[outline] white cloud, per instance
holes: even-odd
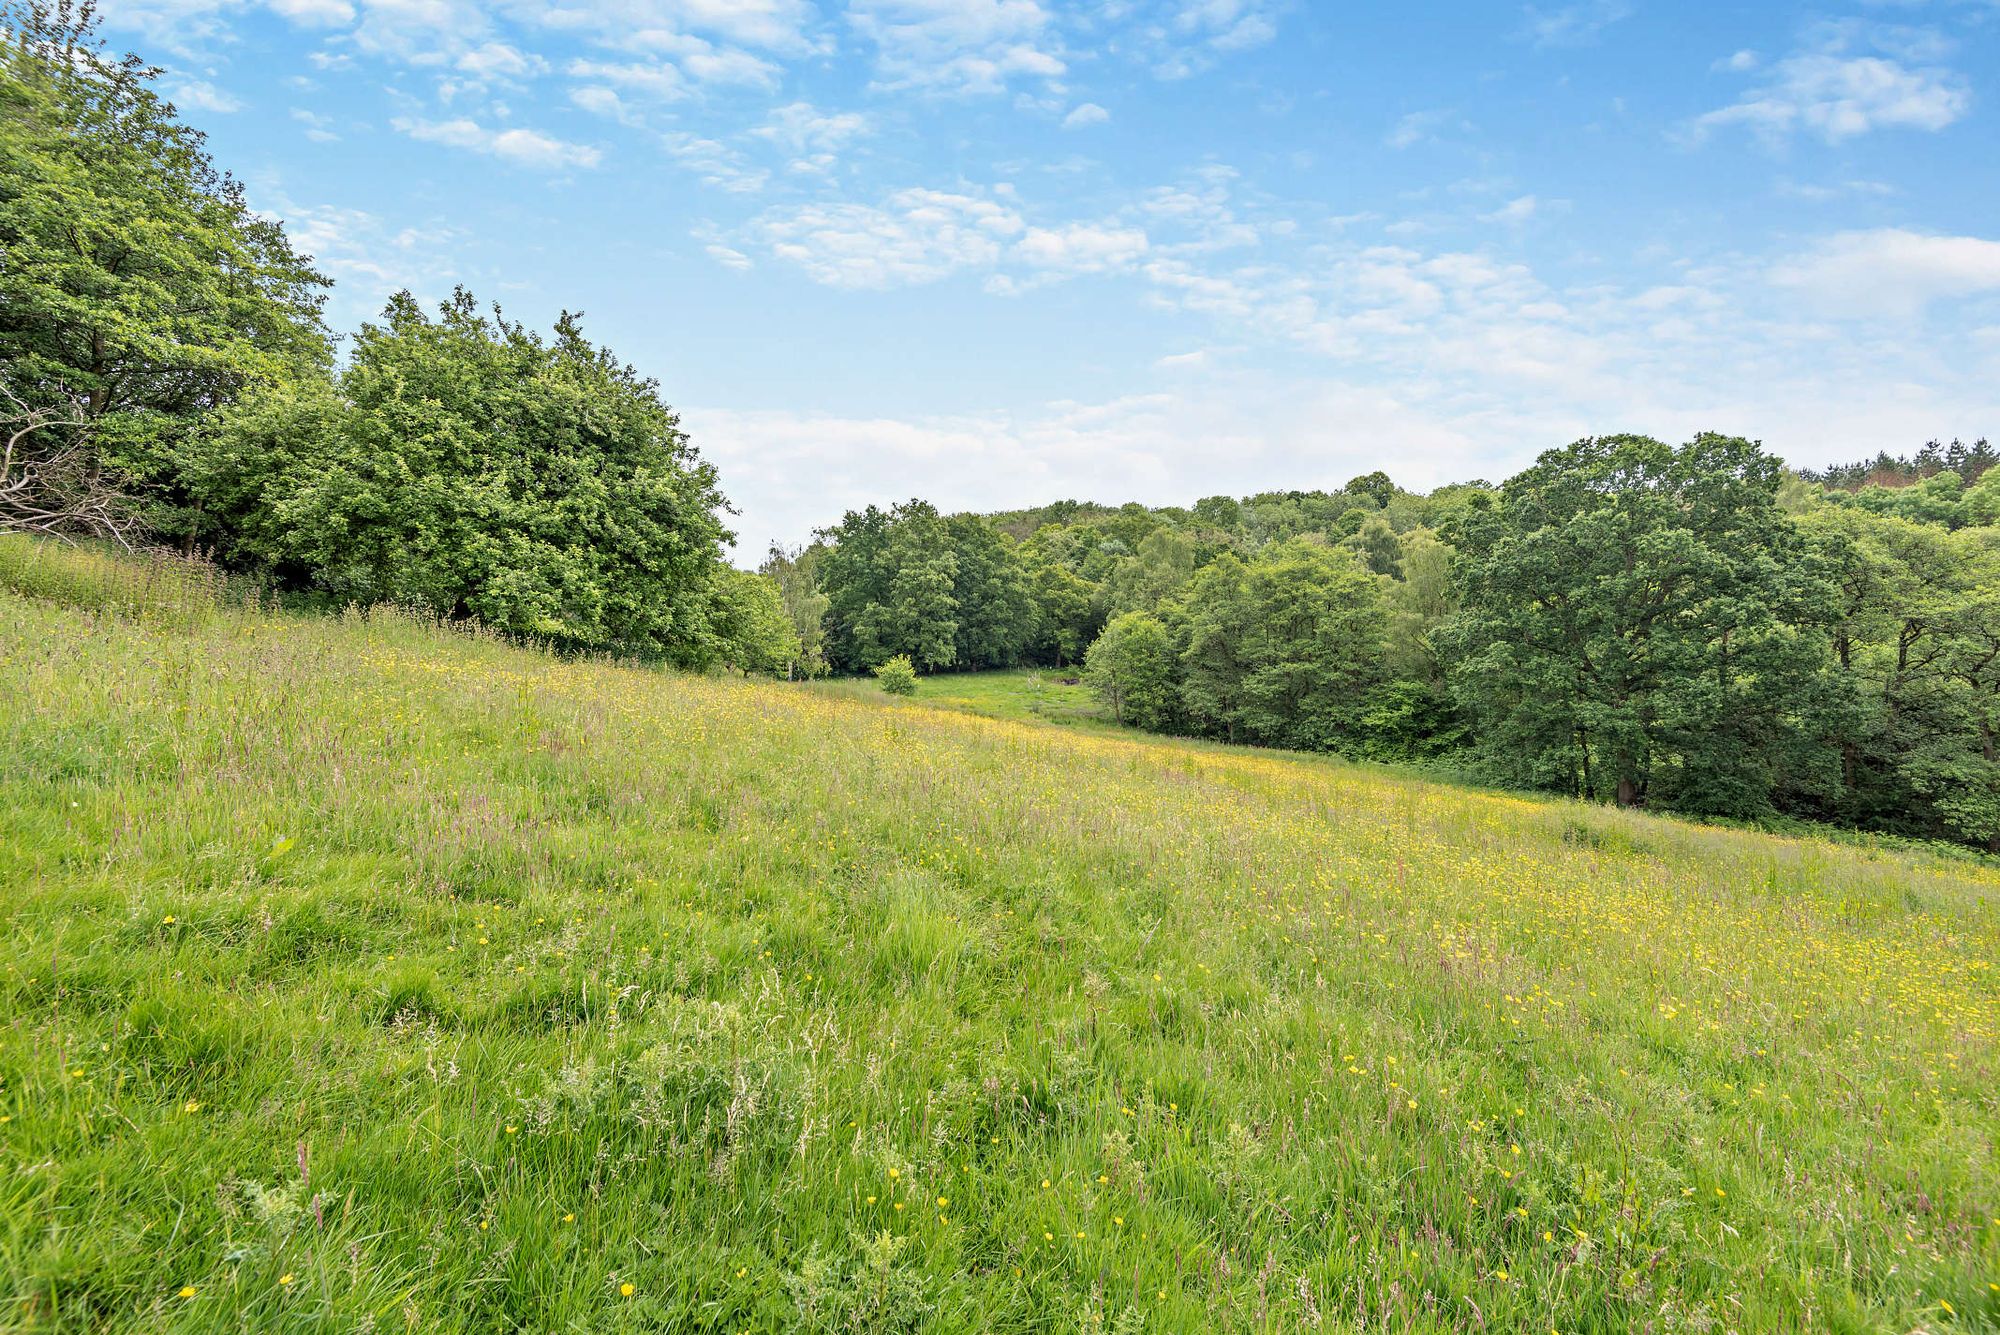
[[[170,100],[182,110],[196,110],[219,114],[235,113],[243,108],[243,103],[233,95],[206,81],[185,80],[169,84],[165,90]]]
[[[867,116],[857,112],[832,113],[821,111],[808,102],[799,101],[773,109],[764,125],[752,131],[754,135],[798,152],[830,152],[867,133],[870,127]]]
[[[990,267],[999,261],[1008,243],[1026,229],[1017,210],[988,197],[924,189],[908,189],[893,194],[881,207],[850,203],[815,204],[767,214],[752,227],[753,238],[777,257],[802,267],[815,281],[840,288],[883,288],[932,282],[964,269]]]
[[[1054,36],[1051,15],[1035,0],[852,0],[847,17],[856,31],[876,47],[879,82],[884,86],[971,95],[1001,93],[1017,78],[1048,82],[1061,78],[1067,67]]]
[[[556,139],[533,130],[518,128],[498,130],[483,126],[466,117],[442,122],[400,117],[391,122],[398,131],[418,140],[499,157],[523,166],[549,170],[597,167],[603,155],[597,148]]]
[[[727,492],[740,509],[738,558],[754,562],[770,539],[797,543],[850,510],[898,496],[922,495],[948,512],[1040,504],[1060,496],[1184,505],[1204,494],[1333,485],[1376,466],[1386,441],[1398,449],[1398,481],[1421,486],[1467,477],[1485,465],[1479,434],[1378,389],[1329,381],[1206,376],[1198,387],[1186,384],[1185,363],[1161,368],[1176,387],[1093,402],[1058,401],[984,413],[897,418],[694,407],[683,409],[683,421],[703,455],[718,465]],[[1521,431],[1528,438],[1550,444],[1576,432],[1568,419]]]
[[[426,299],[442,298],[462,278],[457,262],[466,238],[453,227],[440,224],[396,228],[377,215],[361,210],[328,205],[299,204],[280,197],[276,202],[288,233],[301,252],[312,256],[315,266],[336,280],[332,297],[334,326],[344,328],[375,316],[390,293],[407,289]]]
[[[1514,198],[1493,211],[1481,216],[1484,221],[1506,224],[1517,224],[1524,223],[1534,217],[1539,206],[1536,195],[1528,194]]]
[[[703,182],[732,193],[754,193],[762,189],[768,179],[768,173],[747,163],[739,153],[721,142],[682,131],[672,131],[661,136],[661,145],[670,156],[697,175]]]
[[[1770,273],[1773,282],[1802,296],[1814,309],[1861,318],[1917,316],[1932,301],[2000,291],[2000,242],[1967,236],[1938,236],[1894,228],[1839,233],[1800,255],[1777,264]]]
[[[1076,223],[1054,228],[1030,227],[1012,249],[1011,256],[1031,268],[1072,273],[1091,273],[1128,268],[1146,254],[1149,244],[1147,234],[1139,228]]]
[[[1690,125],[1689,136],[1697,141],[1718,128],[1741,124],[1769,143],[1780,143],[1795,133],[1811,133],[1833,144],[1885,127],[1939,131],[1965,116],[1971,105],[1971,94],[1954,71],[1935,65],[1911,65],[1909,59],[1934,59],[1942,53],[1937,43],[1896,30],[1874,30],[1865,36],[1878,54],[1851,54],[1851,47],[1864,36],[1852,26],[1832,29],[1816,47],[1787,57],[1771,67],[1767,78],[1735,103],[1700,116]],[[1732,59],[1731,69],[1751,68]]]
[[[1074,107],[1063,119],[1060,126],[1065,130],[1074,130],[1096,124],[1106,123],[1110,118],[1110,113],[1097,103],[1087,102]]]
[[[539,56],[526,54],[503,42],[492,41],[461,54],[455,62],[456,69],[480,79],[519,79],[540,73],[546,69],[546,62]]]
[[[303,108],[292,108],[290,114],[292,119],[307,127],[304,132],[309,140],[322,143],[338,141],[339,137],[334,128],[336,123],[332,118]]]
[[[594,85],[609,85],[659,101],[674,100],[685,95],[685,79],[677,66],[659,61],[606,62],[577,59],[568,64],[565,71],[571,78],[588,81]]]
[[[1148,35],[1155,50],[1153,72],[1163,79],[1181,79],[1209,68],[1218,56],[1246,50],[1270,42],[1277,34],[1276,5],[1268,0],[1178,0],[1164,22],[1155,25]]]
[[[525,20],[555,28],[582,30],[616,40],[618,44],[655,42],[697,32],[736,46],[787,54],[806,54],[819,48],[811,33],[816,15],[810,0],[573,0],[568,4],[550,4],[543,0],[510,0],[511,7]]]
[[[1397,149],[1405,149],[1434,139],[1436,130],[1451,118],[1451,113],[1441,110],[1425,110],[1406,114],[1400,118],[1385,137],[1384,141],[1387,146]]]
[[[304,26],[323,27],[340,26],[353,21],[355,10],[349,0],[268,0],[271,9],[282,17]]]

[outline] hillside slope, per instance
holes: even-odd
[[[1999,876],[1978,867],[1695,827],[1569,804],[1479,795],[1315,762],[1024,725],[790,688],[570,663],[385,617],[312,621],[223,612],[176,621],[116,616],[0,593],[0,1325],[30,1329],[725,1330],[1547,1330],[1992,1329],[2000,1319]]]

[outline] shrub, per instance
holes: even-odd
[[[875,668],[874,673],[883,690],[891,695],[912,696],[917,692],[917,675],[908,655],[896,655]]]

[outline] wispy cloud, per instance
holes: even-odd
[[[1848,25],[1822,35],[1818,42],[1775,63],[1760,82],[1732,104],[1697,117],[1688,128],[1688,137],[1696,142],[1722,127],[1743,126],[1768,144],[1778,145],[1798,133],[1811,134],[1834,144],[1886,127],[1938,131],[1961,119],[1971,107],[1971,93],[1960,75],[1938,64],[1910,64],[1912,58],[1934,60],[1944,53],[1940,42],[1912,38],[1905,30],[1877,29],[1870,38]],[[1725,68],[1738,71],[1754,69],[1757,64],[1731,58]],[[1856,52],[1856,46],[1873,47],[1872,52]]]
[[[561,140],[527,128],[493,129],[466,117],[441,122],[399,116],[392,123],[395,129],[413,139],[500,158],[522,166],[544,170],[587,169],[596,167],[602,159],[601,149]]]
[[[1633,6],[1625,0],[1585,0],[1581,2],[1548,9],[1533,5],[1525,7],[1521,32],[1523,37],[1537,47],[1570,47],[1587,45],[1596,42],[1608,28],[1633,14]]]

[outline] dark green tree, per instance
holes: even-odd
[[[951,667],[957,656],[958,605],[952,594],[958,568],[947,528],[934,506],[915,499],[886,513],[873,506],[846,515],[840,525],[820,535],[827,549],[820,562],[821,586],[827,600],[828,656],[837,669],[850,672],[870,671],[892,656],[907,655],[919,670]]]
[[[0,359],[7,390],[31,410],[59,409],[66,426],[27,441],[35,449],[86,447],[96,480],[139,501],[147,523],[163,535],[190,541],[206,536],[183,482],[184,452],[206,417],[247,388],[322,373],[331,352],[320,314],[326,280],[295,252],[280,225],[250,210],[240,184],[214,167],[200,135],[152,87],[158,72],[134,57],[113,58],[97,36],[94,9],[65,1],[0,5]]]
[[[1180,599],[1166,609],[1182,662],[1182,712],[1192,730],[1231,741],[1251,739],[1241,736],[1246,682],[1250,669],[1245,653],[1253,617],[1248,587],[1248,569],[1234,553],[1225,553],[1198,571]]]
[[[1016,666],[1024,660],[1036,628],[1037,610],[1029,577],[1012,540],[975,515],[956,515],[945,522],[955,565],[951,595],[956,607],[955,658],[957,667],[973,670]]]
[[[1801,721],[1819,695],[1829,591],[1812,574],[1789,520],[1775,503],[1780,466],[1749,441],[1707,433],[1678,449],[1638,435],[1587,439],[1543,455],[1534,466],[1505,484],[1498,507],[1466,516],[1462,612],[1435,639],[1445,647],[1457,698],[1473,720],[1489,764],[1512,779],[1630,804],[1653,802],[1686,810],[1749,815],[1765,809],[1788,772],[1812,767],[1822,759]]]
[[[1247,632],[1237,651],[1244,666],[1237,720],[1248,741],[1300,749],[1354,749],[1364,740],[1368,695],[1386,679],[1383,650],[1386,621],[1379,582],[1348,552],[1308,538],[1293,540],[1261,552],[1249,566],[1243,592]]]
[[[620,651],[689,663],[710,662],[728,647],[715,625],[724,503],[711,466],[700,459],[652,382],[586,340],[575,317],[564,314],[551,342],[478,306],[463,289],[430,317],[405,293],[390,301],[381,323],[362,326],[351,362],[335,383],[282,384],[244,399],[192,459],[189,486],[215,527],[218,552],[229,564],[266,570],[282,584],[333,602],[413,604],[568,648]]]

